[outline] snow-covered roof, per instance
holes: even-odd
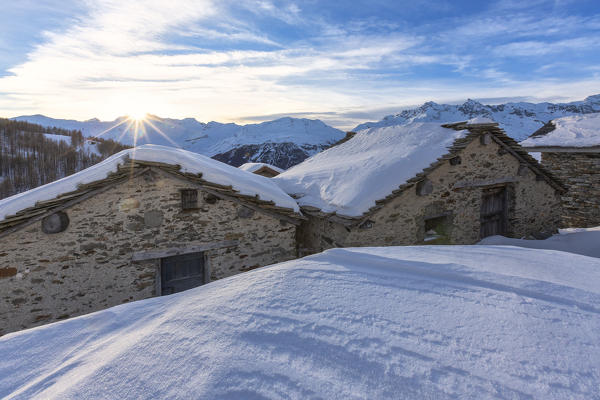
[[[55,399],[134,398],[261,399],[265,398],[384,399],[528,398],[545,399],[597,399],[600,374],[600,259],[556,251],[490,246],[426,246],[404,247],[336,249],[305,258],[254,270],[177,294],[128,303],[99,312],[3,336],[0,341],[0,398],[51,398]]]
[[[360,216],[375,205],[375,201],[384,198],[394,190],[428,166],[439,157],[445,154],[456,139],[464,137],[469,131],[458,131],[441,127],[438,123],[428,123],[419,122],[406,125],[373,128],[361,131],[348,141],[333,147],[308,159],[273,178],[286,192],[296,197],[300,205],[316,207],[325,212],[335,212],[341,215],[353,217]]]
[[[10,197],[0,200],[0,221],[7,217],[27,208],[34,206],[36,202],[53,199],[62,194],[77,190],[78,185],[105,179],[109,173],[117,171],[119,165],[124,164],[127,159],[162,163],[181,166],[181,171],[196,174],[201,173],[204,180],[226,186],[231,185],[233,189],[245,195],[256,196],[265,201],[272,201],[278,206],[299,211],[298,204],[269,179],[228,165],[205,156],[184,150],[160,145],[143,145],[138,147],[122,151],[93,166],[74,174],[56,181]]]
[[[243,164],[237,168],[253,173],[256,171],[264,167],[269,168],[279,173],[285,172],[284,171],[284,170],[278,167],[266,163],[262,163],[258,162],[260,163],[247,163]]]
[[[559,118],[551,121],[551,123],[520,143],[524,147],[528,148],[535,147],[587,147],[600,146],[600,113],[595,113]]]

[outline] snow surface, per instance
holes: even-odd
[[[289,169],[272,179],[288,193],[296,197],[300,205],[314,206],[325,212],[335,212],[347,216],[359,216],[375,205],[375,201],[383,198],[447,152],[449,147],[457,138],[464,137],[468,131],[458,131],[441,127],[438,123],[416,123],[406,125],[367,129],[358,133],[350,140],[316,155]]]
[[[247,172],[201,155],[184,150],[158,145],[143,145],[135,148],[124,150],[91,167],[56,181],[4,199],[0,200],[0,220],[21,210],[33,206],[36,202],[55,198],[61,194],[76,190],[78,185],[88,183],[106,178],[109,172],[116,172],[119,165],[124,165],[126,158],[147,161],[160,162],[175,165],[180,165],[183,172],[201,173],[204,180],[223,185],[230,185],[242,194],[254,196],[258,195],[261,200],[272,201],[278,206],[299,211],[297,203],[268,178]]]
[[[284,172],[284,170],[278,167],[265,163],[245,163],[238,167],[240,169],[250,172],[254,172],[258,170],[263,167],[267,167],[280,173]]]
[[[552,121],[556,128],[552,131],[542,136],[530,137],[520,143],[524,147],[550,146],[571,147],[579,147],[600,146],[600,113],[596,113],[560,118]]]
[[[376,127],[385,127],[406,124],[416,122],[429,122],[448,123],[456,121],[463,121],[479,117],[487,118],[499,123],[500,127],[510,136],[518,141],[524,140],[550,120],[566,116],[600,112],[600,95],[588,96],[585,100],[568,103],[534,103],[522,102],[491,105],[485,105],[477,101],[469,99],[465,103],[457,105],[439,104],[432,102],[428,102],[417,108],[405,110],[395,115],[390,115],[377,122],[367,122],[359,125],[352,130],[359,131]]]
[[[136,125],[126,117],[120,117],[112,121],[100,121],[96,119],[81,121],[50,118],[42,115],[31,115],[12,118],[15,120],[72,130],[80,130],[85,137],[100,137],[104,139],[112,139],[127,145],[155,144],[179,147],[208,156],[213,156],[243,145],[291,142],[301,146],[306,145],[310,146],[331,144],[343,138],[345,133],[327,125],[319,120],[301,119],[288,117],[256,124],[240,125],[232,123],[220,123],[216,122],[202,123],[193,118],[177,119],[162,118],[155,116],[148,116],[147,120],[138,126],[138,134],[136,135]],[[307,150],[310,155],[319,150]]]
[[[8,399],[177,398],[218,399],[465,399],[597,399],[600,374],[600,259],[554,251],[492,246],[424,246],[406,247],[338,249],[227,278],[182,293],[122,305],[84,316],[0,337],[0,397]]]
[[[600,227],[594,228],[570,228],[560,229],[558,234],[554,235],[547,239],[543,240],[530,240],[510,238],[502,236],[493,236],[485,238],[477,244],[484,245],[503,245],[523,247],[527,248],[555,250],[569,252],[594,257],[600,258]]]

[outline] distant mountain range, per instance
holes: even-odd
[[[240,125],[234,123],[200,122],[193,118],[171,119],[149,115],[145,122],[140,122],[136,133],[136,123],[127,117],[120,117],[112,121],[101,121],[97,119],[82,121],[55,119],[40,115],[19,116],[13,119],[51,127],[81,131],[85,137],[98,137],[115,140],[125,145],[144,144],[149,143],[175,146],[206,155],[235,166],[248,162],[264,162],[286,169],[327,148],[345,137],[345,133],[318,120],[302,119],[288,117],[256,124]],[[600,112],[600,95],[593,95],[584,100],[568,103],[530,103],[524,102],[488,105],[472,100],[459,105],[438,104],[430,101],[419,107],[388,116],[377,122],[369,122],[358,125],[353,131],[361,131],[369,128],[402,125],[415,121],[444,123],[468,120],[477,117],[485,117],[496,121],[510,136],[519,141],[523,140],[550,120],[560,117]]]
[[[508,135],[519,141],[523,140],[550,120],[560,117],[600,112],[600,95],[588,96],[585,100],[568,103],[531,103],[523,102],[494,105],[486,105],[471,99],[460,105],[451,105],[428,102],[417,108],[406,110],[394,115],[390,115],[377,122],[369,122],[361,124],[354,128],[354,132],[371,128],[403,125],[412,122],[438,122],[442,123],[462,121],[477,117],[487,117],[499,123],[500,127],[504,129]]]
[[[287,117],[257,124],[240,125],[232,123],[227,124],[216,122],[202,123],[192,118],[178,120],[148,115],[145,121],[137,123],[126,117],[120,117],[112,121],[101,121],[94,119],[83,121],[55,119],[40,115],[14,117],[17,121],[25,121],[45,126],[81,131],[85,137],[98,137],[115,140],[126,145],[157,144],[179,147],[209,156],[237,167],[246,162],[265,162],[285,169],[300,162],[306,158],[321,151],[345,136],[344,132],[329,126],[318,120],[300,119]]]

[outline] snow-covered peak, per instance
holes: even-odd
[[[565,117],[552,120],[553,130],[545,134],[536,136],[532,136],[520,143],[523,147],[583,147],[600,146],[600,112],[593,114],[588,114]]]
[[[335,212],[341,215],[353,217],[360,216],[375,205],[375,201],[384,198],[394,190],[428,166],[439,157],[445,154],[456,139],[464,136],[466,132],[443,128],[437,123],[415,122],[411,124],[372,128],[360,131],[351,139],[314,156],[273,178],[286,192],[296,197],[300,205],[316,207],[325,212]]]
[[[354,132],[376,127],[383,127],[407,124],[415,122],[433,122],[446,123],[469,120],[473,118],[487,118],[498,123],[500,127],[506,131],[508,135],[519,141],[526,138],[550,120],[560,117],[600,112],[600,94],[587,97],[584,101],[557,104],[547,103],[533,103],[521,102],[492,105],[485,105],[475,100],[469,99],[461,105],[438,104],[433,102],[428,102],[417,108],[405,110],[397,114],[384,117],[381,121],[363,123],[354,128]]]
[[[53,199],[62,194],[76,190],[80,184],[85,184],[106,178],[109,173],[117,171],[119,165],[123,165],[127,159],[156,162],[181,166],[182,171],[197,174],[202,172],[202,178],[207,181],[223,185],[230,185],[242,194],[253,196],[258,196],[260,200],[272,201],[278,206],[299,211],[297,203],[269,179],[228,165],[199,154],[180,149],[158,145],[144,145],[122,151],[93,166],[74,174],[56,181],[4,199],[0,200],[0,220],[21,210],[34,206],[36,202]]]

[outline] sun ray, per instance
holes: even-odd
[[[124,119],[124,120],[112,126],[96,135],[95,136],[95,137],[99,137],[112,130],[125,123],[128,123],[129,121],[128,119]]]
[[[173,141],[168,135],[163,132],[154,124],[148,119],[147,119],[143,122],[149,124],[153,129],[168,141],[175,147],[180,148],[180,145]]]

